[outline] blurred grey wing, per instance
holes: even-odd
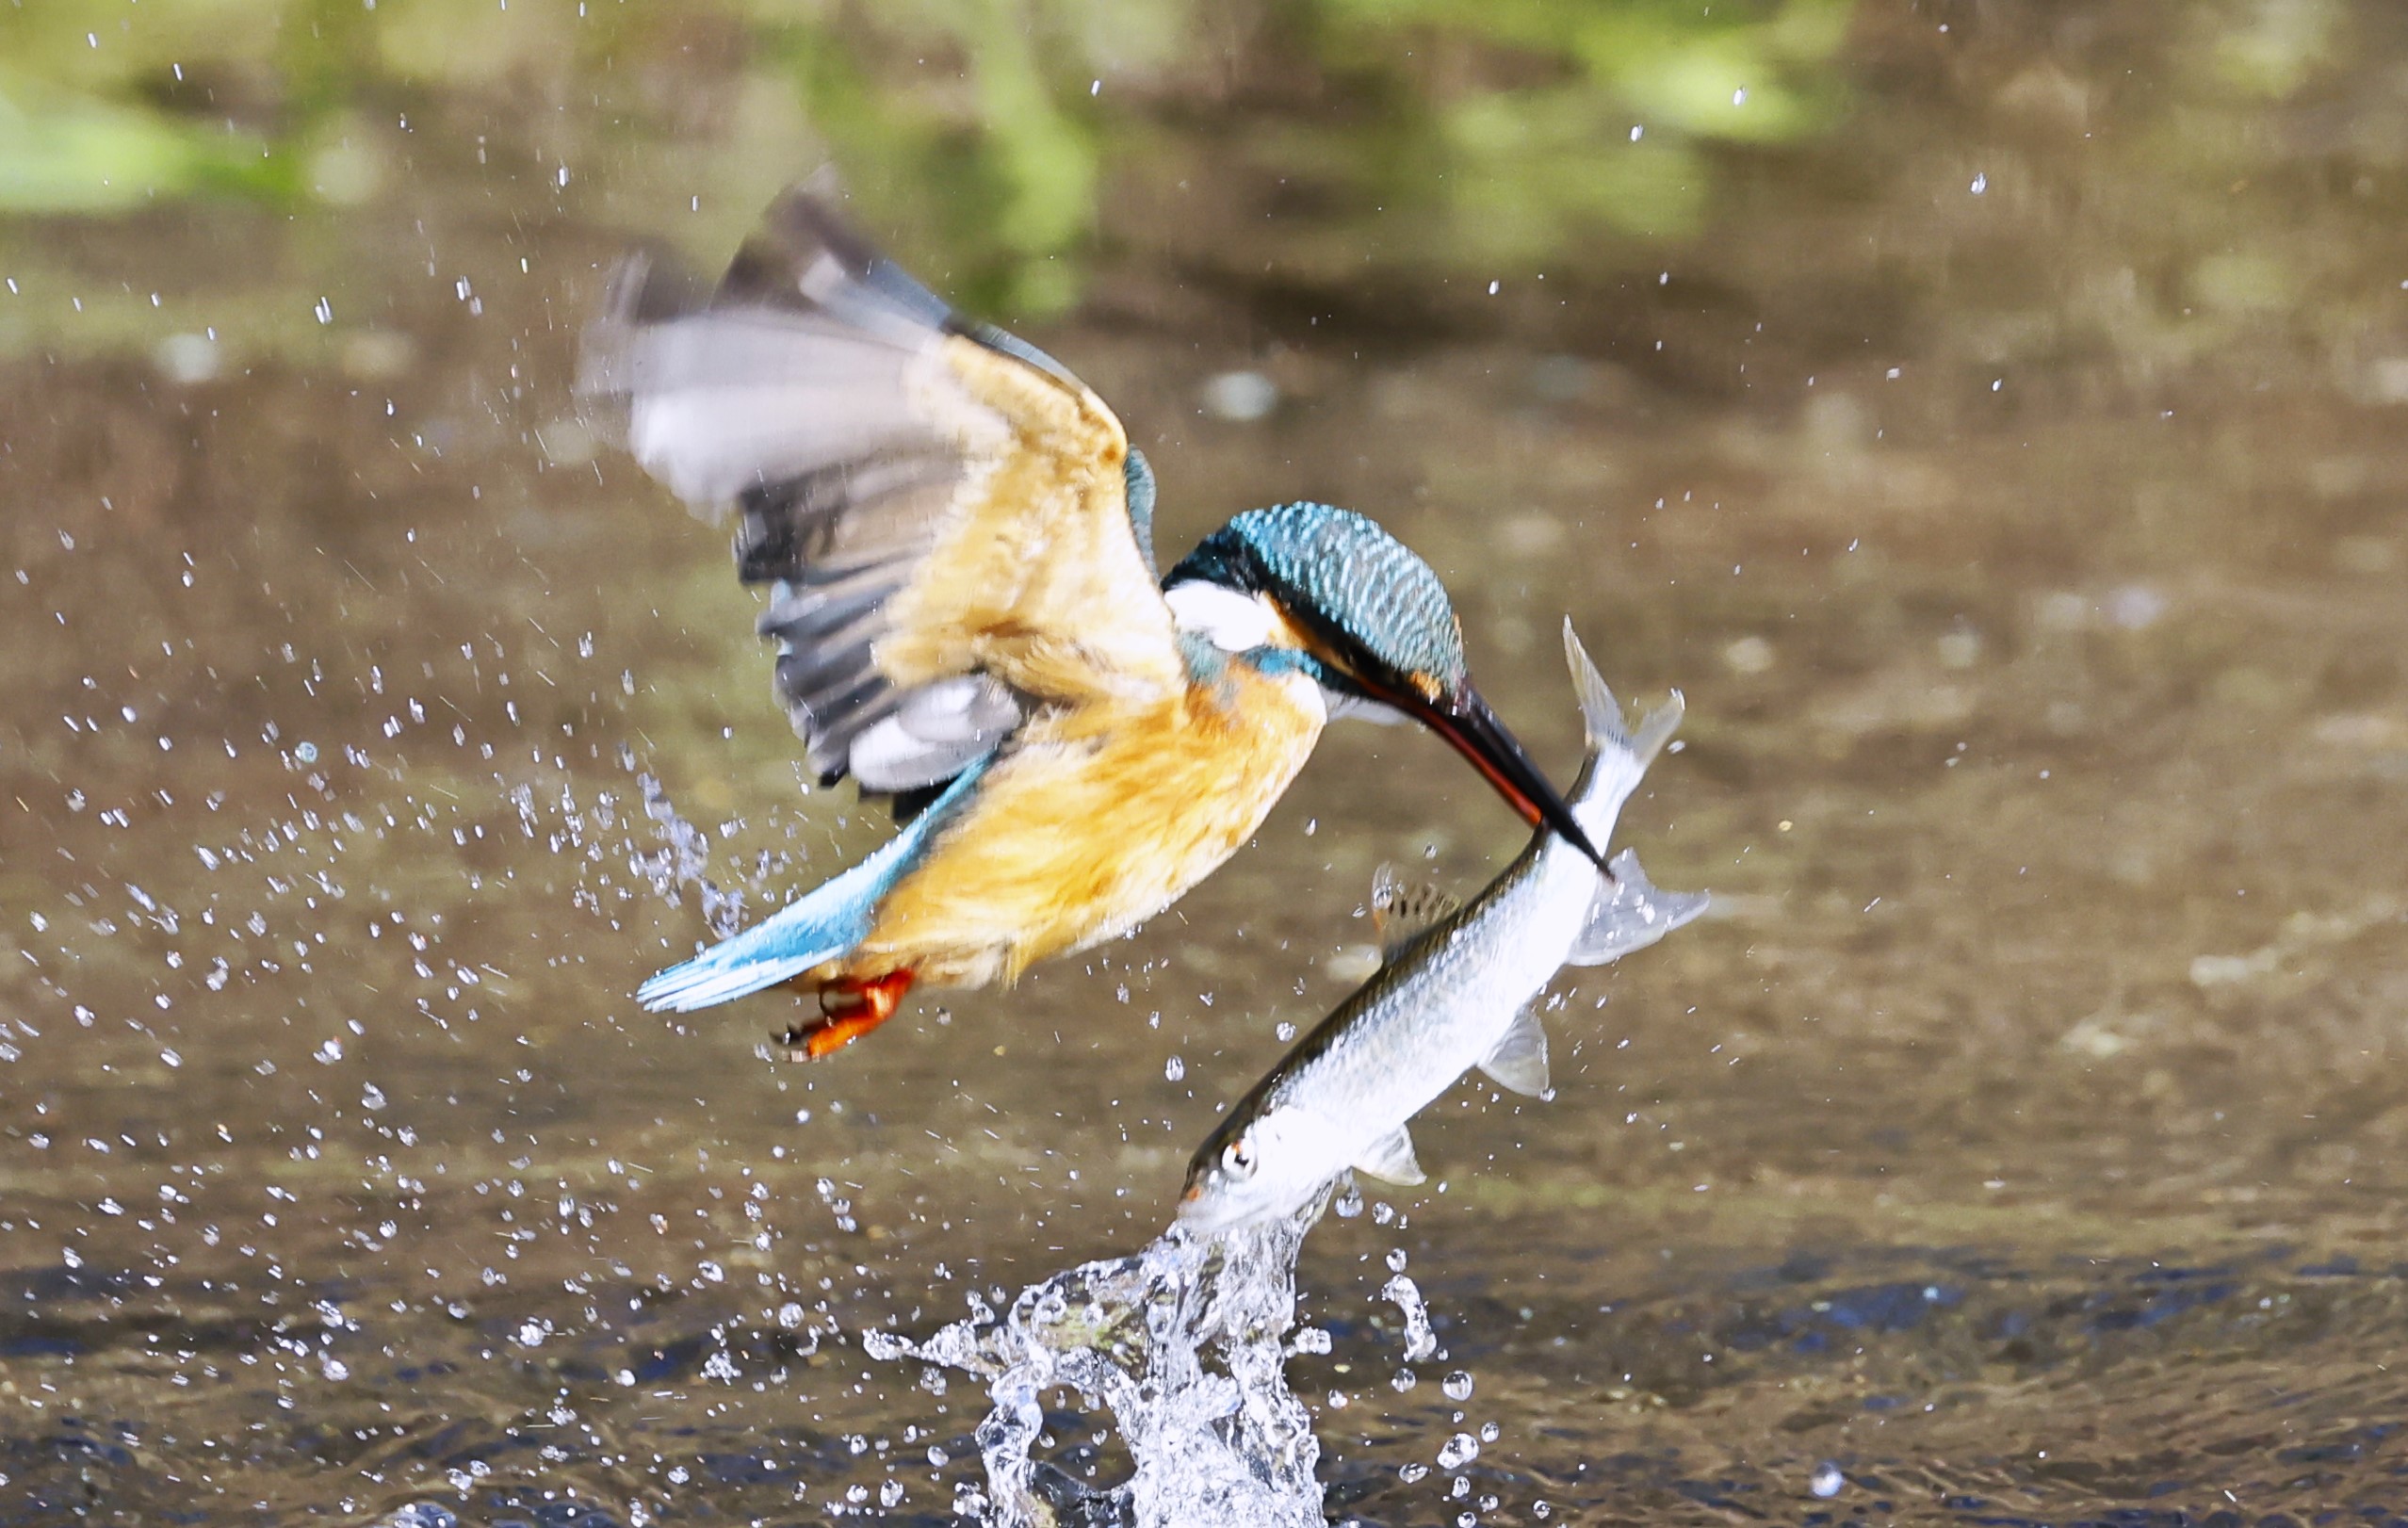
[[[900,791],[941,781],[995,747],[1022,720],[1019,705],[1007,689],[985,675],[962,675],[903,690],[892,685],[875,664],[874,642],[887,631],[887,602],[910,581],[953,496],[959,469],[949,461],[892,455],[833,466],[741,495],[736,559],[745,581],[771,584],[772,599],[757,629],[777,644],[776,689],[807,749],[807,764],[828,783],[851,772],[866,791]]]
[[[1006,422],[970,398],[936,356],[955,325],[943,303],[854,236],[814,197],[798,191],[779,200],[716,289],[707,291],[661,259],[638,255],[620,270],[607,312],[587,333],[579,393],[616,409],[625,445],[647,471],[713,519],[732,501],[739,514],[735,554],[741,579],[772,588],[758,631],[778,644],[775,687],[823,782],[854,774],[865,791],[899,792],[940,782],[999,745],[1023,716],[1010,690],[978,674],[900,690],[881,674],[874,654],[890,597],[907,586],[934,545],[977,458],[1008,434]]]

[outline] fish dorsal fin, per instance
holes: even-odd
[[[1574,966],[1599,966],[1658,941],[1668,933],[1700,917],[1710,903],[1707,893],[1667,892],[1650,883],[1634,852],[1626,849],[1611,860],[1615,881],[1602,885],[1586,915],[1585,923],[1566,961]]]
[[[1533,1097],[1545,1095],[1550,1085],[1546,1035],[1537,1012],[1527,1006],[1518,1012],[1497,1047],[1478,1065],[1481,1070],[1504,1088]]]
[[[1391,1183],[1410,1185],[1424,1181],[1425,1176],[1416,1161],[1409,1134],[1406,1128],[1401,1127],[1372,1145],[1352,1165],[1359,1171]]]
[[[1408,943],[1460,909],[1460,900],[1432,884],[1407,884],[1392,865],[1382,864],[1375,873],[1370,905],[1375,937],[1381,948],[1383,962],[1391,960]]]

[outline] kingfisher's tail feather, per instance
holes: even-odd
[[[655,974],[638,988],[637,999],[649,1011],[689,1012],[734,1000],[790,979],[854,949],[870,932],[876,904],[968,794],[986,765],[983,760],[971,766],[898,836],[854,867],[828,881],[762,922],[718,944],[693,959]]]
[[[724,1002],[786,981],[847,951],[868,933],[868,907],[813,907],[821,899],[815,895],[789,906],[773,918],[713,947],[697,958],[657,973],[638,987],[638,1000],[647,1010],[688,1012]]]

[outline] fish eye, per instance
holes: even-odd
[[[1243,1179],[1251,1177],[1256,1165],[1256,1159],[1248,1138],[1242,1137],[1227,1145],[1222,1154],[1221,1163],[1224,1170],[1231,1176]]]

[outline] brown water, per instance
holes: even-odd
[[[2383,3],[2251,5],[1867,6],[1825,73],[1835,114],[1811,139],[1714,153],[1703,220],[1684,236],[1563,236],[1478,271],[1426,255],[1385,206],[1316,191],[1295,122],[1362,104],[1261,50],[1134,79],[1154,136],[1115,160],[1079,305],[1026,329],[1112,398],[1162,475],[1166,550],[1244,506],[1310,495],[1373,512],[1430,558],[1457,594],[1482,684],[1561,779],[1578,746],[1553,629],[1567,610],[1624,695],[1686,691],[1685,740],[1624,820],[1659,883],[1715,889],[1719,916],[1563,993],[1553,1102],[1458,1088],[1416,1130],[1433,1182],[1315,1233],[1301,1285],[1337,1350],[1295,1363],[1342,1512],[1375,1521],[1790,1522],[2300,1522],[2408,1519],[2408,1223],[2402,1222],[2407,804],[2408,24]],[[783,997],[673,1021],[636,1009],[634,983],[708,936],[702,895],[640,777],[707,834],[707,875],[757,913],[876,842],[882,816],[803,782],[723,545],[580,427],[565,387],[604,263],[633,235],[666,231],[714,254],[810,149],[789,108],[760,102],[773,43],[706,11],[610,42],[603,87],[544,56],[363,95],[351,123],[371,194],[276,207],[203,202],[0,226],[0,1521],[363,1520],[428,1502],[473,1521],[945,1520],[984,1399],[860,1355],[861,1329],[952,1320],[969,1294],[1138,1244],[1166,1219],[1187,1151],[1231,1098],[1340,996],[1373,866],[1396,858],[1471,888],[1519,845],[1521,829],[1431,739],[1341,728],[1249,850],[1140,935],[996,993],[933,998],[824,1066],[766,1060]],[[1401,1251],[1448,1350],[1401,1390],[1396,1314],[1377,1294]],[[1267,418],[1217,418],[1199,400],[1231,368],[1277,384]],[[1498,1431],[1469,1468],[1399,1477],[1483,1423]]]

